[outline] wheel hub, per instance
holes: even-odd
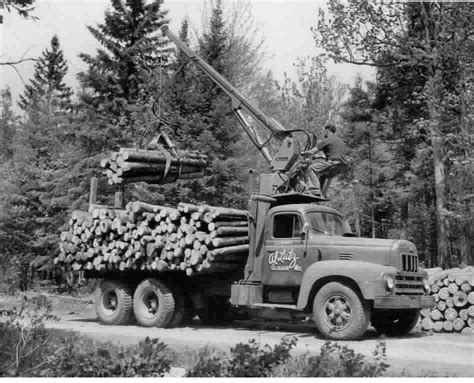
[[[113,291],[108,292],[110,293],[104,294],[103,299],[103,305],[106,310],[111,314],[117,310],[118,306],[118,298],[115,292]]]
[[[157,313],[158,309],[158,298],[155,294],[151,293],[144,297],[143,302],[143,303],[148,314],[154,315]]]
[[[351,316],[352,312],[351,307],[349,300],[345,297],[340,295],[330,297],[325,303],[324,306],[324,318],[326,322],[329,326],[335,330],[343,330],[350,324],[351,320]]]

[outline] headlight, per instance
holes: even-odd
[[[423,284],[425,292],[428,293],[430,292],[430,287],[427,279],[423,279]]]
[[[385,275],[384,278],[386,285],[386,289],[389,291],[393,290],[395,286],[395,282],[393,277],[389,275]]]

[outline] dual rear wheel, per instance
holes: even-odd
[[[153,278],[148,278],[139,283],[135,290],[131,285],[121,281],[113,280],[103,280],[98,289],[96,299],[96,310],[99,318],[104,324],[113,325],[122,325],[130,323],[133,317],[134,317],[139,325],[147,327],[176,327],[183,323],[191,314],[185,303],[185,296],[183,292],[179,287],[167,285],[163,282]]]

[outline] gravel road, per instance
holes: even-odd
[[[119,342],[123,344],[133,344],[147,337],[158,338],[168,344],[170,348],[178,351],[197,350],[206,345],[214,346],[227,351],[238,342],[246,342],[254,337],[263,344],[273,345],[278,343],[283,336],[296,336],[299,341],[293,353],[298,354],[306,352],[318,353],[325,341],[309,326],[282,324],[267,324],[263,326],[254,322],[242,322],[220,327],[209,327],[201,326],[197,320],[191,326],[172,329],[146,328],[135,326],[107,326],[103,325],[90,315],[88,317],[73,315],[65,315],[59,322],[49,322],[47,326],[53,328],[76,331],[91,336],[99,341],[108,341]],[[474,345],[472,336],[456,334],[442,334],[428,335],[414,330],[412,333],[404,337],[386,339],[388,362],[391,366],[389,373],[393,376],[454,376],[465,377],[474,376]],[[369,356],[374,349],[379,339],[374,332],[369,330],[364,338],[358,341],[342,342],[355,350]]]

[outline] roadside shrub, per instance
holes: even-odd
[[[296,337],[283,337],[279,344],[273,347],[266,345],[261,349],[259,343],[254,339],[250,340],[248,344],[240,343],[231,349],[231,353],[230,357],[225,355],[219,354],[215,349],[205,348],[200,351],[198,361],[187,373],[187,377],[266,377],[271,375],[272,369],[289,359],[291,351],[297,342]]]
[[[265,377],[270,375],[273,368],[284,362],[290,358],[292,349],[297,343],[296,337],[283,337],[279,344],[275,345],[273,348],[266,344],[262,350],[255,339],[250,340],[248,344],[239,343],[235,347],[231,349],[231,355],[229,372],[228,376],[237,377]]]
[[[0,322],[0,376],[74,377],[162,377],[169,371],[171,360],[169,351],[164,343],[156,339],[147,338],[135,346],[124,347],[113,343],[99,343],[90,338],[74,333],[48,329],[44,328],[44,320],[56,319],[51,314],[51,302],[43,296],[38,296],[30,299],[24,298],[19,307],[14,307],[8,310],[3,310]]]
[[[77,336],[73,337],[69,336],[63,338],[53,355],[48,358],[47,366],[41,371],[40,376],[81,377],[162,377],[169,371],[171,361],[168,356],[167,347],[164,343],[156,339],[147,338],[136,346],[125,347],[111,343],[97,343],[91,339]]]
[[[197,361],[194,365],[186,374],[187,377],[223,377],[227,376],[229,368],[229,362],[228,358],[226,354],[214,348],[206,346],[198,352],[198,357]]]
[[[56,318],[51,313],[51,305],[47,298],[43,296],[39,296],[31,299],[23,298],[19,307],[13,307],[7,310],[3,309],[1,312],[0,329],[0,376],[27,376],[44,363],[44,352],[47,347],[49,340],[48,332],[44,327],[44,320]]]
[[[389,366],[386,362],[386,348],[384,342],[379,342],[372,354],[372,360],[367,360],[366,356],[360,353],[356,353],[352,348],[328,341],[322,346],[320,354],[315,356],[311,356],[307,353],[301,356],[292,358],[285,363],[280,365],[273,371],[272,376],[277,377],[376,377],[383,376],[386,372]]]

